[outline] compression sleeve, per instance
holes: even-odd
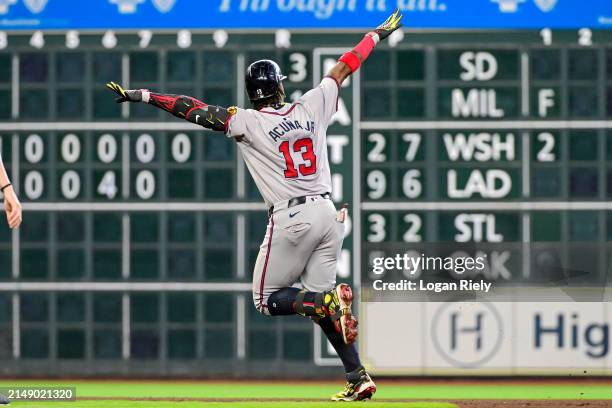
[[[142,90],[142,101],[150,104],[171,113],[175,116],[207,128],[212,130],[225,132],[232,115],[235,110],[213,105],[209,105],[197,99],[188,96],[167,94],[152,93],[147,90]]]
[[[366,34],[362,40],[351,50],[342,55],[339,60],[347,65],[351,70],[353,72],[357,71],[362,63],[368,58],[371,52],[381,39],[376,32],[371,32]]]

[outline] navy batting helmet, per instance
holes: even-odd
[[[278,64],[271,60],[260,60],[251,64],[247,69],[245,79],[247,93],[251,101],[256,101],[272,97],[276,95],[281,85],[281,83],[286,77],[282,75],[281,70]]]

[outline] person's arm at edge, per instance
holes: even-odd
[[[10,182],[10,180],[2,160],[2,157],[0,153],[0,187],[4,195],[4,204],[8,223],[10,228],[13,229],[19,227],[22,221],[22,207]]]

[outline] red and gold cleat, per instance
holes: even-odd
[[[342,334],[345,344],[351,344],[356,340],[358,333],[357,327],[358,323],[357,319],[353,316],[351,308],[353,296],[351,287],[348,284],[342,283],[337,285],[334,289],[327,293],[325,297],[325,303],[327,307],[327,313],[333,321],[338,332]]]
[[[358,372],[359,377],[347,382],[344,389],[331,397],[331,401],[367,401],[371,399],[376,390],[376,386],[369,375],[365,371],[362,367],[359,373]]]

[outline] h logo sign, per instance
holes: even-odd
[[[474,325],[472,326],[460,326],[459,320],[459,312],[451,313],[450,320],[451,327],[450,330],[450,346],[453,351],[458,348],[459,337],[465,337],[470,334],[474,341],[474,348],[477,352],[482,349],[483,336],[482,333],[483,327],[482,323],[484,315],[483,313],[479,313],[475,314]]]
[[[485,302],[474,302],[452,303],[443,304],[435,309],[431,321],[431,342],[437,356],[453,367],[470,368],[483,366],[498,354],[501,350],[504,337],[504,321],[496,304]]]

